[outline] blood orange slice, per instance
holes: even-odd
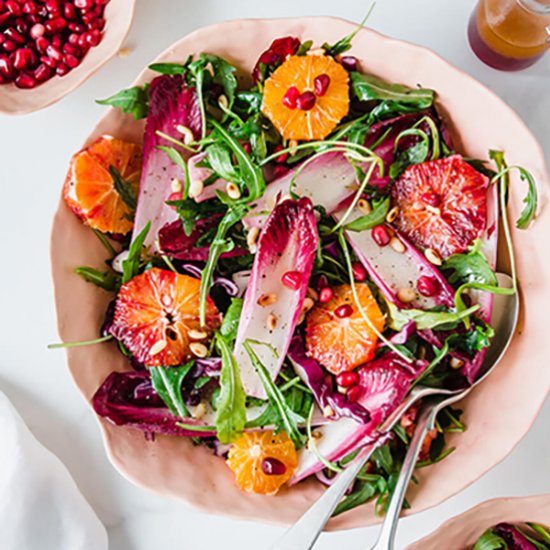
[[[105,136],[100,138],[72,158],[70,170],[65,182],[64,197],[69,207],[84,221],[91,227],[103,232],[126,234],[133,228],[133,208],[128,203],[130,198],[136,199],[138,192],[141,168],[141,146],[114,138]],[[125,196],[115,188],[114,174],[119,175],[119,190],[121,184],[125,189]]]
[[[324,139],[349,112],[349,76],[346,70],[331,57],[322,55],[308,55],[306,56],[290,56],[265,82],[262,111],[272,122],[285,139],[306,140]]]
[[[236,482],[240,489],[250,493],[257,493],[269,495],[275,494],[280,488],[285,483],[291,478],[298,464],[297,454],[294,445],[285,432],[276,433],[269,431],[244,433],[232,446],[228,455],[227,464],[234,473]]]
[[[444,258],[456,253],[464,252],[475,239],[481,236],[486,226],[488,178],[477,171],[462,159],[461,155],[454,155],[449,157],[416,165],[409,167],[395,183],[392,190],[392,195],[399,212],[395,224],[415,245],[425,249],[429,248],[436,251]]]
[[[328,303],[318,303],[307,316],[306,339],[306,344],[308,355],[316,360],[329,371],[335,375],[345,371],[349,371],[373,358],[378,338],[376,333],[365,319],[355,302],[350,285],[342,285],[333,288],[334,296]],[[385,323],[383,315],[367,284],[357,284],[356,289],[363,312],[368,318],[377,331],[382,331]]]
[[[200,327],[199,314],[199,302],[200,280],[191,277],[156,268],[152,268],[135,277],[122,286],[117,297],[111,333],[125,345],[140,362],[148,366],[172,366],[182,364],[193,356],[190,346],[194,338],[204,344],[220,323],[220,316],[214,304],[209,298],[206,309],[206,323],[204,327]]]

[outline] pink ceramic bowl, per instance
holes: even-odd
[[[100,44],[90,49],[80,65],[63,77],[56,76],[32,89],[21,89],[12,84],[0,85],[0,112],[12,115],[23,114],[38,110],[53,104],[78,87],[119,51],[130,29],[136,0],[112,0],[105,8],[106,24]]]
[[[433,533],[408,547],[407,550],[470,550],[480,536],[489,528],[501,522],[516,523],[532,522],[550,526],[550,495],[542,495],[538,496],[514,498],[503,498],[487,501],[444,523]]]
[[[505,150],[509,164],[521,164],[530,170],[539,183],[543,207],[536,224],[528,232],[514,231],[513,236],[518,256],[524,314],[517,334],[503,362],[490,378],[462,403],[467,432],[449,439],[456,451],[443,461],[417,473],[420,483],[411,489],[412,513],[434,506],[468,486],[503,459],[529,430],[548,392],[550,381],[547,305],[550,301],[550,256],[547,252],[550,218],[547,207],[549,180],[540,146],[516,114],[488,89],[426,49],[388,38],[365,28],[355,37],[352,53],[360,58],[364,69],[387,80],[414,86],[420,84],[437,90],[440,111],[452,121],[451,128],[458,149],[475,158],[487,158],[490,147]],[[313,479],[273,497],[253,496],[238,491],[227,465],[204,448],[197,448],[185,439],[158,437],[154,443],[145,440],[140,431],[115,426],[99,418],[109,458],[122,474],[135,483],[160,493],[180,498],[207,512],[286,524],[294,521],[324,490]],[[93,233],[78,221],[61,200],[54,222],[52,240],[52,262],[59,330],[62,341],[74,341],[95,338],[111,296],[73,275],[75,266],[88,265],[101,268],[105,252]],[[184,61],[188,55],[206,51],[224,56],[246,72],[250,70],[259,54],[276,37],[291,35],[321,43],[325,41],[333,42],[355,29],[355,24],[341,20],[321,17],[274,20],[245,20],[228,22],[197,30],[160,55],[157,61]],[[73,348],[68,351],[69,367],[80,390],[88,401],[111,370],[128,370],[129,366],[113,343],[84,348]],[[124,139],[142,140],[143,125],[116,110],[109,110],[90,134],[88,142],[103,134],[112,134]],[[329,522],[328,529],[340,529],[366,525],[376,522],[372,505],[367,505],[343,515]],[[514,181],[511,190],[511,208],[514,218],[519,213],[525,189],[519,181]],[[136,80],[137,85],[150,80],[154,74],[146,70]]]

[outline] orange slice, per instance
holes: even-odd
[[[308,355],[316,360],[329,371],[336,375],[342,372],[351,370],[371,360],[374,356],[378,338],[376,333],[365,319],[355,302],[350,285],[345,284],[333,288],[333,298],[327,303],[319,303],[308,313],[306,331],[306,344]],[[358,299],[364,313],[378,332],[382,331],[385,323],[383,315],[367,284],[356,284]]]
[[[133,226],[133,210],[116,190],[110,168],[113,167],[120,175],[135,198],[138,194],[141,166],[141,146],[111,137],[102,137],[72,157],[70,170],[65,183],[64,196],[66,202],[73,212],[91,227],[103,232],[122,234],[130,232]]]
[[[200,281],[192,277],[157,268],[152,268],[135,277],[122,286],[117,297],[111,333],[125,345],[139,361],[147,366],[173,366],[182,364],[193,357],[193,342],[204,345],[220,323],[220,315],[212,300],[208,299],[206,310],[206,326],[201,328],[199,318],[199,303]],[[190,331],[195,331],[192,337]]]
[[[349,76],[347,71],[331,57],[322,55],[307,55],[305,56],[290,56],[265,82],[262,111],[271,121],[285,139],[306,140],[324,139],[349,112]],[[304,101],[299,101],[301,96]]]
[[[291,478],[298,464],[297,454],[294,445],[285,432],[274,433],[272,430],[245,433],[233,443],[228,455],[227,464],[234,474],[237,485],[241,490],[251,493],[256,493],[270,495],[277,493],[281,486]]]

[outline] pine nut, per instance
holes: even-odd
[[[197,420],[201,419],[205,416],[206,412],[206,406],[204,402],[200,402],[194,409],[192,412],[192,417]]]
[[[181,182],[178,178],[174,178],[171,183],[171,188],[174,193],[181,192],[182,190],[182,186]]]
[[[464,361],[456,357],[452,357],[450,360],[450,367],[454,369],[458,369],[464,366]]]
[[[188,336],[193,340],[200,340],[204,339],[209,335],[204,331],[192,329],[188,331]]]
[[[311,287],[308,287],[307,290],[307,297],[311,298],[314,302],[318,301],[319,299],[319,295],[316,290]]]
[[[310,311],[314,306],[315,304],[313,300],[309,297],[306,297],[304,301],[302,310],[306,312],[306,313]]]
[[[208,62],[205,66],[205,71],[207,71],[211,76],[215,76],[214,70],[213,66],[211,62]]]
[[[367,215],[373,210],[369,201],[365,199],[360,199],[357,204],[358,209],[359,209],[362,214]]]
[[[204,189],[204,184],[202,180],[195,180],[191,181],[189,188],[189,195],[191,198],[195,198],[199,197]]]
[[[262,307],[265,307],[269,305],[272,305],[277,302],[277,295],[274,293],[263,293],[258,299],[256,303]]]
[[[206,357],[208,354],[208,349],[204,344],[197,342],[192,342],[189,346],[191,353],[197,357],[202,358]]]
[[[326,417],[331,417],[335,415],[334,411],[330,405],[326,405],[323,409],[323,415]]]
[[[149,355],[152,356],[156,355],[163,351],[166,348],[167,344],[166,340],[157,340],[151,347],[149,351]]]
[[[406,248],[404,244],[400,239],[396,237],[392,237],[390,241],[390,245],[392,249],[396,252],[401,254],[405,252]]]
[[[433,249],[429,248],[425,250],[425,256],[429,262],[437,266],[441,266],[442,264],[442,259],[438,252]]]
[[[241,192],[239,188],[235,183],[231,182],[228,182],[226,186],[226,191],[228,195],[231,199],[239,199],[241,196]]]
[[[403,303],[409,303],[414,301],[417,297],[415,290],[411,288],[403,288],[398,290],[397,295],[398,299]]]
[[[426,205],[425,208],[428,211],[438,216],[442,215],[441,214],[441,212],[440,208],[434,207],[430,205]]]
[[[257,227],[253,227],[248,231],[247,236],[247,245],[251,253],[254,253],[256,250],[256,243],[258,239],[260,233],[260,229]]]
[[[301,325],[305,320],[306,314],[306,312],[302,310],[298,319],[297,324],[297,325]]]
[[[219,96],[218,101],[218,105],[224,110],[228,108],[228,100],[226,96],[222,94],[222,95]]]
[[[389,210],[385,220],[389,223],[392,223],[397,218],[399,211],[398,207],[396,206]]]
[[[294,139],[292,139],[288,142],[288,146],[290,150],[289,152],[291,156],[295,156],[297,152],[298,141]]]
[[[176,128],[179,133],[182,134],[184,144],[188,145],[194,142],[195,140],[194,135],[191,129],[183,125],[177,125]]]
[[[276,328],[278,319],[276,315],[272,313],[268,315],[267,320],[267,328],[272,331]]]
[[[315,48],[308,50],[307,55],[316,56],[321,56],[325,55],[325,51],[324,48],[320,47],[319,48]]]
[[[124,47],[120,48],[117,54],[119,58],[124,58],[129,56],[132,50],[128,47]]]
[[[312,438],[317,440],[322,438],[323,436],[323,435],[322,431],[317,429],[318,430],[313,430],[311,436],[312,434]]]

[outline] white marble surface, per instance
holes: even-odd
[[[127,43],[133,50],[129,58],[115,58],[79,90],[47,110],[19,118],[0,117],[0,233],[2,256],[0,275],[0,388],[9,396],[38,439],[66,464],[81,490],[108,529],[111,550],[187,549],[208,550],[215,548],[248,550],[265,548],[282,532],[279,528],[199,514],[182,503],[146,492],[130,484],[109,465],[93,415],[73,386],[66,367],[63,352],[46,351],[46,344],[57,340],[49,271],[49,230],[67,163],[103,110],[92,102],[128,84],[146,63],[174,41],[197,27],[230,18],[335,14],[359,22],[369,5],[355,0],[284,0],[255,2],[244,0],[138,0],[135,22]],[[550,56],[530,69],[518,74],[497,73],[479,63],[468,48],[465,35],[467,19],[473,5],[473,0],[379,0],[369,24],[383,33],[428,46],[491,87],[515,108],[542,142],[548,156],[550,149]],[[550,405],[546,405],[530,433],[504,462],[465,491],[432,510],[402,521],[398,537],[398,549],[436,528],[444,520],[490,497],[510,495],[525,495],[550,492],[548,461],[550,454]],[[374,528],[324,535],[318,545],[318,549],[343,548],[351,550],[367,548],[374,539]]]

